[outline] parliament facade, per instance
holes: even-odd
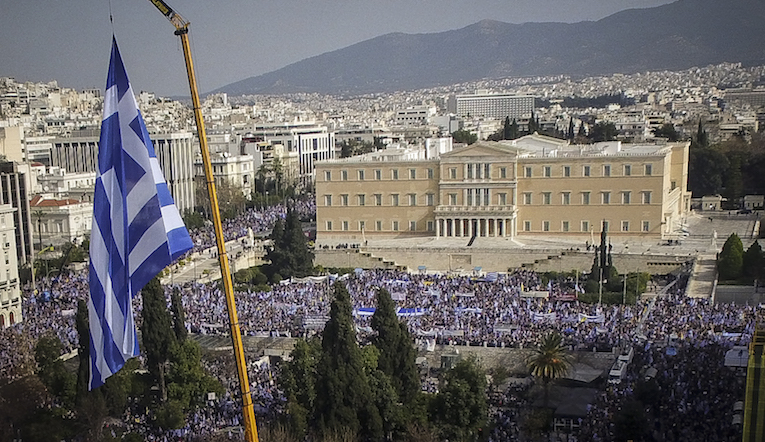
[[[688,160],[688,143],[666,143],[631,145],[609,142],[592,145],[569,145],[566,141],[533,134],[514,141],[481,142],[443,154],[434,159],[405,159],[390,155],[369,155],[316,163],[317,242],[361,242],[371,239],[413,236],[521,238],[525,235],[544,236],[580,236],[590,238],[593,232],[600,232],[602,222],[614,236],[674,239],[681,235],[683,219],[690,209],[690,194],[687,190]]]

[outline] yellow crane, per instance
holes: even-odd
[[[233,288],[223,233],[214,179],[199,95],[197,88],[188,35],[190,22],[186,20],[162,0],[150,0],[155,6],[176,28],[175,34],[180,37],[185,60],[194,114],[203,161],[206,182],[211,205],[211,209],[217,245],[221,276],[223,280],[231,334],[240,384],[246,442],[258,442],[258,436],[253,406],[237,312],[233,292]]]

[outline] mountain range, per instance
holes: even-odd
[[[354,94],[408,90],[497,78],[557,75],[585,76],[665,70],[679,70],[724,62],[740,62],[746,65],[765,65],[765,2],[761,0],[680,0],[654,8],[625,10],[597,21],[570,23],[534,23],[512,24],[491,20],[484,20],[461,29],[425,34],[390,33],[337,50],[308,58],[271,72],[227,85],[211,93],[225,92],[231,95],[312,92],[336,94]]]

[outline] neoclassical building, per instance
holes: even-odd
[[[591,236],[604,222],[614,236],[673,238],[681,232],[683,218],[690,209],[690,194],[687,190],[688,143],[662,143],[633,145],[611,142],[588,145],[571,145],[566,141],[533,134],[514,141],[496,142],[481,142],[445,153],[434,159],[408,159],[404,156],[372,154],[340,160],[316,162],[317,240],[326,242],[343,241],[360,242],[369,239],[414,236],[453,237],[492,237],[513,238],[531,235]]]

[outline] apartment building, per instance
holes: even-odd
[[[450,96],[447,102],[447,111],[461,117],[471,116],[472,117],[481,117],[497,119],[503,119],[507,117],[518,120],[524,118],[529,118],[534,109],[534,97],[530,96],[505,93],[490,93],[480,90],[473,94],[463,94]]]
[[[16,251],[15,219],[14,214],[17,210],[9,204],[0,204],[0,248],[2,255],[0,262],[0,329],[4,328],[22,321],[21,293],[18,275],[18,267]]]
[[[322,241],[346,241],[412,236],[455,237],[515,237],[548,235],[589,237],[605,223],[614,236],[673,238],[680,233],[683,218],[690,209],[690,194],[687,190],[688,143],[625,145],[619,142],[574,146],[565,141],[533,134],[511,142],[481,142],[442,154],[439,158],[426,160],[403,160],[399,157],[358,157],[317,163],[316,197],[317,201],[317,240]]]

